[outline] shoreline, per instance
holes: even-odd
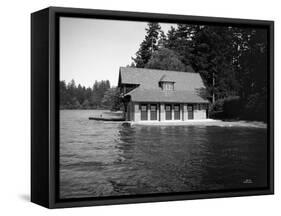
[[[211,119],[206,119],[202,120],[197,120],[179,121],[161,121],[163,122],[155,121],[149,121],[133,122],[127,121],[123,123],[128,124],[132,126],[138,125],[157,126],[204,126],[209,126],[228,127],[247,127],[258,128],[262,128],[266,129],[267,128],[267,124],[263,122],[255,121],[246,121],[242,120],[236,121],[226,121]]]
[[[242,127],[263,128],[267,128],[267,123],[261,121],[249,120],[238,120],[232,119],[226,120],[214,119],[192,120],[184,121],[180,120],[156,121],[141,121],[137,122],[125,121],[110,121],[111,118],[117,119],[121,118],[121,115],[122,111],[111,111],[107,109],[101,110],[96,109],[91,111],[98,111],[101,113],[97,115],[89,115],[88,118],[102,118],[98,120],[101,122],[103,122],[102,117],[103,118],[108,119],[110,120],[104,121],[104,122],[111,123],[109,122],[116,123],[126,124],[128,125],[135,126],[139,125],[146,126],[144,125],[151,126],[197,126],[195,125],[202,126],[208,126],[229,127]],[[92,110],[78,109],[64,109],[60,111],[90,111]],[[94,121],[98,121],[94,119],[93,119]]]

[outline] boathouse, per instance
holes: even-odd
[[[194,119],[207,119],[208,100],[202,98],[200,93],[205,87],[199,73],[195,73],[191,67],[185,72],[139,68],[125,67],[120,67],[118,85],[124,105],[124,116],[127,121],[186,121]]]

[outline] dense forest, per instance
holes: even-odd
[[[266,121],[267,111],[267,33],[266,29],[258,28],[248,28],[225,26],[219,26],[180,24],[172,26],[166,34],[162,31],[159,23],[148,23],[144,39],[139,48],[129,67],[160,69],[180,71],[189,71],[190,65],[195,72],[200,74],[207,88],[201,94],[208,99],[211,103],[209,110],[209,116],[214,118],[243,119],[259,120]],[[91,89],[80,85],[77,86],[73,80],[67,84],[63,81],[60,82],[60,107],[63,109],[95,109],[100,108],[116,110],[120,108],[121,103],[119,97],[118,89],[111,87],[109,81],[96,81]]]
[[[145,37],[130,66],[135,67],[181,71],[187,71],[191,65],[195,72],[200,74],[206,86],[203,95],[210,100],[211,104],[209,112],[210,117],[219,118],[224,118],[260,120],[266,121],[267,105],[267,29],[251,28],[245,28],[226,26],[215,26],[179,24],[175,27],[172,26],[169,31],[165,34],[158,23],[148,23]]]
[[[88,87],[81,86],[80,84],[76,85],[74,80],[70,80],[72,81],[66,84],[65,81],[60,81],[60,109],[105,109],[118,110],[120,107],[120,101],[118,89],[115,87],[111,87],[109,80],[95,81],[92,88]]]

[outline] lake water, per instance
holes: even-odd
[[[107,122],[88,120],[88,116],[99,115],[103,111],[83,110],[60,110],[60,198],[72,198],[93,197],[127,195],[174,192],[204,191],[209,190],[250,188],[263,187],[267,185],[267,140],[265,128],[244,127],[192,126],[144,126],[139,125],[131,126],[124,126],[119,122]]]

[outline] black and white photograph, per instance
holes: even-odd
[[[268,29],[260,26],[216,25],[197,23],[171,23],[71,17],[60,16],[59,21],[59,181],[59,198],[63,200],[72,199],[186,193],[205,193],[215,191],[247,190],[267,188],[269,184],[268,173],[268,144],[268,94],[269,58]]]
[[[281,52],[281,21],[280,4],[277,0],[255,1],[237,0],[233,1],[213,0],[187,1],[183,0],[163,1],[142,0],[138,1],[126,0],[80,1],[58,0],[1,1],[1,100],[1,178],[0,215],[55,216],[91,216],[95,215],[132,216],[158,215],[165,216],[256,216],[275,215],[281,212],[281,186],[280,158],[281,126],[281,84],[281,62],[278,57]]]

